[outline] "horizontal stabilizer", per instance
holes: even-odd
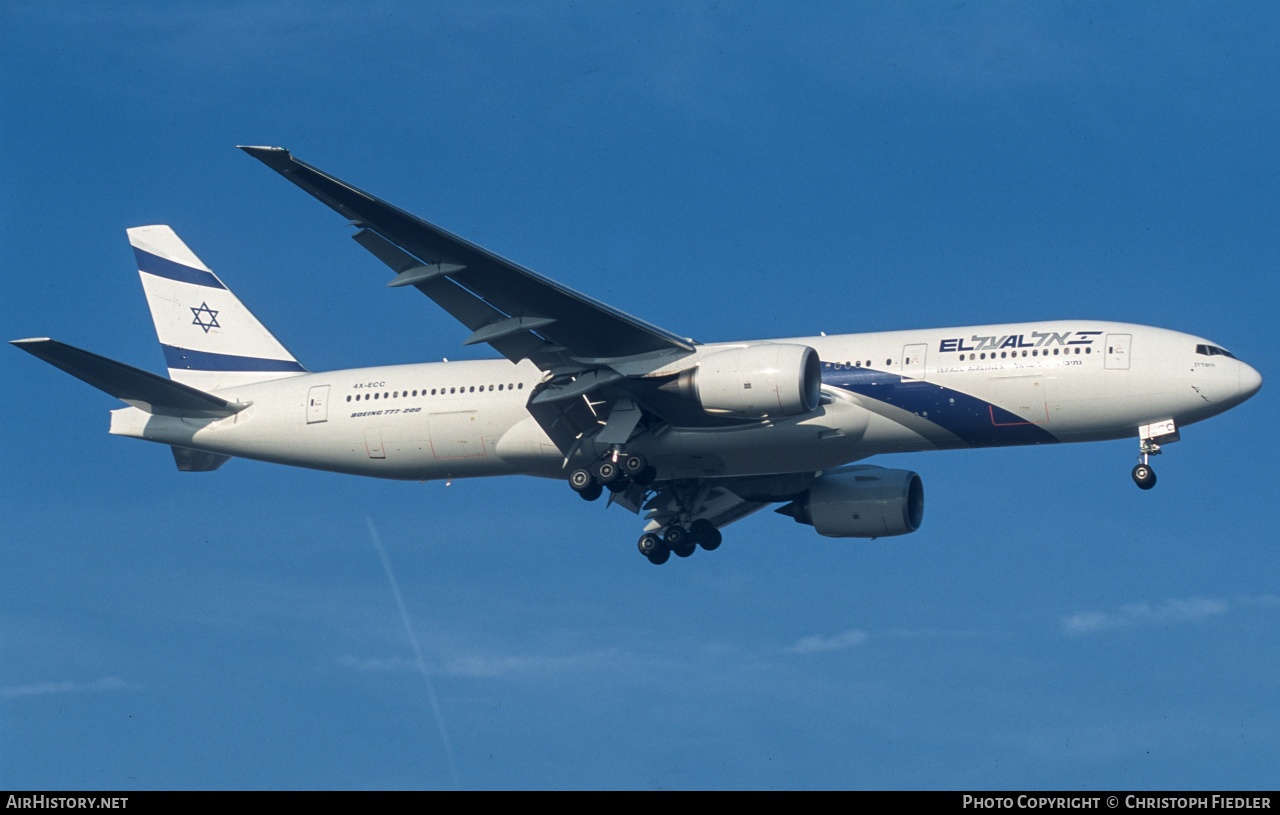
[[[184,416],[217,417],[229,416],[247,407],[248,403],[230,402],[192,387],[48,338],[34,338],[10,341],[16,346],[83,381],[133,406],[153,414]]]

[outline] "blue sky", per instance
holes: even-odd
[[[213,474],[177,473],[167,448],[106,435],[107,412],[120,403],[11,348],[0,353],[6,452],[0,511],[0,786],[12,788],[1273,788],[1280,757],[1280,603],[1273,384],[1232,412],[1191,428],[1155,462],[1161,483],[1143,494],[1129,480],[1136,442],[885,457],[923,475],[929,510],[918,534],[888,541],[829,540],[770,512],[729,527],[722,548],[655,569],[636,554],[637,518],[576,499],[564,484],[520,478],[402,485],[235,460]],[[350,239],[342,220],[233,146],[270,143],[555,279],[665,328],[706,341],[1064,318],[1134,321],[1207,336],[1274,378],[1280,202],[1280,11],[1272,4],[220,3],[6,3],[0,10],[0,319],[5,339],[47,335],[157,372],[164,369],[123,230],[167,222],[312,370],[486,355],[460,344],[468,332],[416,292],[384,288],[385,270]]]

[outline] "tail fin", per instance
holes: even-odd
[[[205,391],[307,373],[294,357],[167,225],[152,225],[127,230],[137,261],[143,286],[171,379]]]

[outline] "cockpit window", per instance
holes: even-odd
[[[1210,356],[1220,355],[1235,359],[1234,355],[1222,348],[1215,346],[1204,344],[1200,344],[1196,346],[1196,353],[1201,355]]]

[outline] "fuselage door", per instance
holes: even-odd
[[[1107,334],[1106,342],[1105,368],[1113,370],[1128,370],[1130,366],[1130,357],[1132,334]]]
[[[366,428],[365,433],[366,448],[370,459],[386,459],[386,454],[379,428]]]
[[[903,352],[903,377],[909,379],[924,380],[927,344],[914,344],[905,346]]]
[[[308,394],[307,411],[307,424],[327,422],[327,405],[330,386],[325,385],[311,387]]]
[[[429,417],[430,425],[429,429],[433,454],[436,459],[462,458],[484,456],[486,452],[483,442],[477,411],[458,411],[446,413],[432,413]]]

